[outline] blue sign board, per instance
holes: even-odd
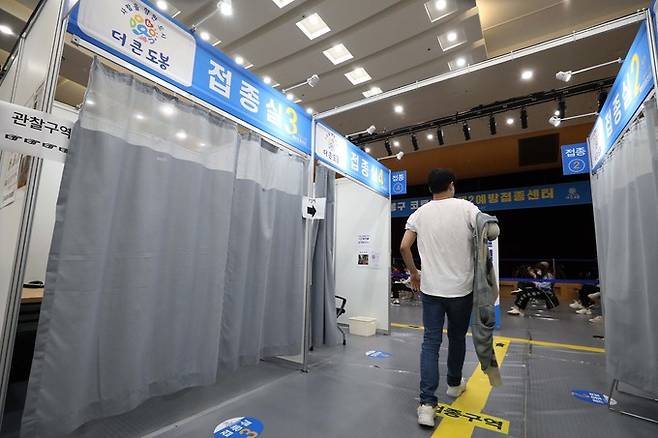
[[[251,437],[255,438],[259,436],[263,433],[264,429],[262,422],[255,418],[251,417],[237,417],[223,422],[216,427],[213,432],[213,438],[228,438],[235,437],[233,438]]]
[[[405,170],[403,171],[396,171],[391,173],[391,195],[403,195],[407,193],[407,171]]]
[[[336,132],[324,124],[316,123],[315,140],[315,153],[317,158],[338,172],[363,184],[380,194],[388,197],[391,193],[390,187],[391,179],[391,173],[389,169]]]
[[[582,401],[597,405],[603,406],[603,405],[607,406],[608,402],[608,396],[604,394],[599,393],[585,390],[572,390],[571,392],[572,396]],[[610,402],[611,405],[615,405],[616,402],[613,398]]]
[[[392,355],[392,353],[380,351],[368,351],[365,355],[371,358],[379,359],[390,358]]]
[[[588,141],[590,150],[591,171],[595,172],[602,164],[606,156],[654,86],[651,59],[646,22],[643,22],[626,57],[618,75],[600,112]]]
[[[460,194],[456,196],[474,203],[483,211],[489,212],[493,211],[519,209],[587,204],[592,203],[590,181],[579,181],[572,183],[566,183],[510,189],[503,189],[491,191]],[[421,206],[430,201],[431,197],[411,198],[399,200],[395,200],[391,203],[392,217],[397,218],[408,217]]]
[[[569,175],[580,174],[589,172],[589,160],[587,143],[583,143],[579,144],[565,145],[561,147],[563,170],[563,175]]]
[[[179,22],[163,13],[147,0],[107,0],[101,1],[81,0],[71,13],[68,32],[162,80],[244,121],[306,154],[310,155],[311,147],[312,119],[302,108],[290,101],[278,91],[267,85],[258,77],[206,42]]]

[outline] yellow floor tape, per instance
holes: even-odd
[[[534,340],[522,338],[510,337],[498,337],[498,339],[510,343],[516,343],[527,344],[546,347],[559,348],[580,351],[599,353],[604,353],[606,349],[602,348],[563,343],[544,341]],[[424,327],[420,325],[397,323],[391,323],[391,327],[418,330],[424,330]],[[444,329],[444,334],[448,331]],[[470,331],[467,336],[471,336]]]
[[[480,413],[485,406],[492,390],[488,378],[478,365],[467,383],[466,391],[450,405],[438,405],[437,414],[443,418],[431,438],[464,438],[471,437],[476,426],[508,435],[509,429],[509,421]],[[510,342],[494,336],[494,349],[499,366],[502,367]]]

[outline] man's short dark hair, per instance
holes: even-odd
[[[446,191],[449,187],[451,183],[455,182],[455,174],[449,169],[442,168],[438,168],[431,171],[428,177],[428,183],[430,191],[434,194],[439,193]]]

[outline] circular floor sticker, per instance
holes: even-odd
[[[255,418],[251,417],[236,417],[223,422],[216,427],[213,433],[213,438],[227,438],[231,437],[240,438],[255,438],[261,436],[264,429],[262,422]]]
[[[597,405],[608,405],[608,396],[604,394],[599,393],[585,390],[572,390],[571,393],[574,397],[582,401]],[[610,399],[610,405],[616,405],[617,403],[614,399]]]
[[[371,358],[381,359],[386,358],[392,357],[392,353],[385,352],[381,351],[366,351],[365,355]]]

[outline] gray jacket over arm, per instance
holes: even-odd
[[[499,386],[503,384],[494,352],[493,334],[495,327],[495,305],[499,292],[498,285],[488,243],[496,239],[500,232],[497,218],[483,213],[478,213],[476,221],[476,228],[474,232],[474,243],[473,248],[475,264],[473,291],[473,309],[471,321],[474,346],[483,372],[487,375],[492,386]]]

